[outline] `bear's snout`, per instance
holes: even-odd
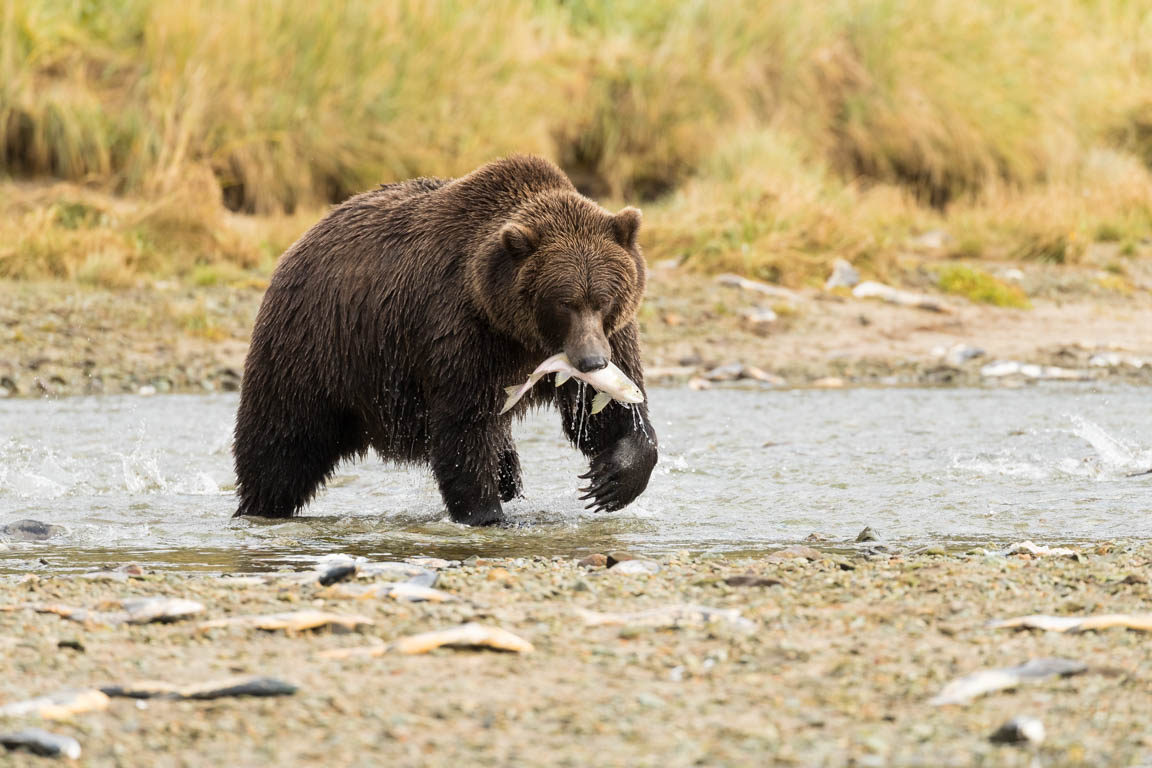
[[[611,348],[603,328],[603,320],[599,312],[586,310],[572,313],[564,346],[564,350],[572,364],[581,372],[586,373],[606,367],[611,360]]]
[[[604,356],[593,354],[573,361],[573,363],[580,372],[587,373],[605,368],[608,364],[608,360]]]

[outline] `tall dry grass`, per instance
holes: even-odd
[[[264,215],[311,211],[378,183],[418,175],[456,175],[509,151],[538,152],[558,160],[585,191],[614,201],[647,202],[651,253],[682,258],[704,269],[732,269],[793,283],[816,279],[833,256],[851,257],[879,275],[890,269],[910,232],[947,228],[961,255],[1074,261],[1086,242],[1098,237],[1133,244],[1152,233],[1152,7],[1136,0],[830,0],[816,4],[766,0],[492,0],[480,4],[448,0],[184,0],[9,0],[0,11],[0,170],[15,178],[53,177],[141,201],[144,213],[169,205],[185,213],[161,226],[121,216],[114,223],[60,227],[52,202],[4,217],[0,275],[78,275],[89,260],[110,264],[107,274],[188,273],[206,262],[259,263],[279,236],[264,238],[218,209]]]

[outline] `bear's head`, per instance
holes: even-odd
[[[604,367],[611,359],[610,337],[633,320],[643,296],[647,269],[637,241],[641,212],[628,206],[615,215],[575,192],[553,191],[534,198],[492,234],[475,265],[473,288],[479,305],[493,326],[543,356],[565,351],[575,367],[586,372]]]

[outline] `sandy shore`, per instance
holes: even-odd
[[[193,599],[205,610],[174,623],[90,625],[27,609],[0,611],[0,707],[44,694],[153,680],[182,686],[241,674],[269,676],[298,687],[295,695],[183,701],[112,698],[104,708],[51,721],[32,716],[0,718],[0,731],[35,725],[80,741],[86,765],[353,765],[370,759],[390,765],[932,765],[1138,765],[1152,758],[1146,715],[1152,705],[1148,634],[1121,629],[1064,633],[988,628],[989,620],[1038,613],[1069,615],[1147,611],[1150,546],[1119,543],[1088,546],[1075,556],[858,550],[838,553],[790,552],[753,560],[678,555],[660,559],[656,574],[627,573],[566,559],[473,560],[440,568],[436,585],[452,602],[402,602],[385,596],[341,597],[345,592],[398,579],[388,570],[324,588],[288,573],[241,579],[175,574],[119,574],[116,581],[54,576],[3,577],[0,605],[49,604],[112,611],[120,598],[158,595]],[[928,703],[956,678],[1048,656],[1085,664],[1082,674],[1034,681],[958,703],[936,706]],[[532,653],[447,648],[410,656],[386,645],[401,638],[466,622],[505,629],[534,646]],[[201,623],[235,616],[301,610],[359,614],[367,623],[352,631],[268,631],[240,627],[203,629]],[[1008,719],[1023,715],[1040,718],[1048,735],[1041,745],[1007,746],[990,743],[989,735]],[[708,621],[687,610],[672,627],[659,609],[690,604],[721,610]],[[386,648],[376,656],[328,658],[324,652],[365,646]],[[656,612],[598,624],[580,609],[603,613]],[[42,759],[11,753],[5,765],[43,765]]]
[[[856,298],[847,293],[816,290],[768,293],[728,285],[660,262],[652,267],[648,297],[640,315],[649,381],[681,386],[730,385],[734,376],[740,386],[870,386],[1020,384],[1046,378],[1113,379],[1152,384],[1152,296],[1144,289],[1127,294],[1098,290],[1091,271],[1029,265],[1025,280],[1035,308],[1020,310],[971,303],[959,297],[931,295],[946,311],[936,312]],[[0,291],[0,396],[231,390],[239,387],[248,338],[262,294],[262,284],[196,287],[162,282],[153,287],[113,292],[68,284],[3,283]],[[1042,369],[1001,367],[994,377],[986,374],[996,362],[1040,365]],[[757,322],[769,309],[777,319]]]

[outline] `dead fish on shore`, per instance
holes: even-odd
[[[369,646],[333,649],[316,654],[318,658],[335,659],[377,657],[393,652],[408,655],[423,654],[442,647],[487,649],[517,653],[531,653],[535,648],[530,642],[507,630],[469,622],[449,629],[427,632],[400,638],[390,644],[378,643]]]
[[[1138,631],[1152,632],[1152,614],[1108,614],[1073,617],[1055,616],[1036,614],[991,622],[988,627],[994,629],[1006,628],[1017,629],[1033,629],[1061,633],[1065,632],[1074,633],[1093,631],[1117,627]]]
[[[143,680],[130,683],[105,686],[100,689],[106,696],[143,699],[154,698],[176,700],[208,700],[227,697],[263,697],[291,695],[297,692],[298,686],[275,678],[260,676],[236,676],[186,685],[178,685],[162,681]]]
[[[81,690],[68,690],[28,700],[15,702],[0,707],[0,717],[13,717],[31,715],[37,715],[46,719],[64,719],[76,714],[106,710],[110,702],[108,696],[99,690],[93,689],[83,689]]]
[[[39,756],[52,757],[66,757],[74,760],[79,758],[81,754],[81,746],[77,740],[69,736],[55,734],[36,728],[27,728],[19,731],[6,732],[0,733],[0,745],[10,751],[25,750]]]
[[[300,610],[300,611],[258,615],[243,615],[201,623],[197,628],[202,631],[231,627],[253,628],[268,631],[284,630],[291,633],[313,629],[328,628],[347,631],[355,631],[358,627],[374,625],[374,621],[368,617],[352,614],[338,614],[314,610]]]
[[[932,705],[937,706],[966,703],[972,699],[987,693],[1009,688],[1015,688],[1024,682],[1054,677],[1068,677],[1086,672],[1088,668],[1086,664],[1073,660],[1058,658],[1042,658],[1031,660],[1024,664],[1014,667],[982,670],[970,675],[955,680],[946,685],[940,693],[928,702]]]
[[[82,624],[112,626],[123,624],[169,623],[183,619],[204,611],[202,603],[186,599],[154,596],[129,598],[114,600],[101,604],[100,608],[119,607],[123,610],[116,611],[94,610],[52,603],[26,603],[14,605],[0,606],[0,611],[31,610],[38,613],[51,613]]]
[[[541,363],[523,384],[506,387],[508,398],[499,414],[509,411],[543,376],[552,373],[556,374],[555,384],[558,388],[572,378],[583,381],[596,389],[598,394],[594,397],[591,410],[592,414],[600,412],[614,399],[623,403],[637,404],[644,402],[644,396],[637,385],[633,382],[616,366],[610,361],[605,368],[585,373],[573,366],[565,353],[558,353]]]

